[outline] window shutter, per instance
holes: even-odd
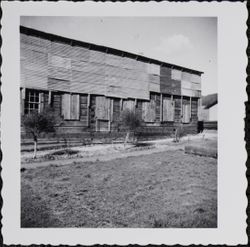
[[[24,113],[24,107],[25,97],[26,91],[25,93],[25,88],[21,88],[20,95],[20,104],[21,110],[20,108],[21,112],[21,115],[25,114]]]
[[[70,109],[71,99],[71,95],[69,94],[63,94],[62,97],[62,114],[65,120],[69,120],[70,118]]]
[[[80,110],[79,112],[80,108],[80,98],[78,94],[73,94],[72,96],[71,94],[70,111],[70,119],[75,120],[79,120]]]
[[[190,121],[190,105],[185,104],[184,106],[183,104],[183,123],[189,123]]]
[[[109,114],[108,108],[109,110],[109,99],[105,98],[107,97],[101,96],[97,96],[96,99],[96,104],[95,115],[97,119],[104,120],[109,120],[109,116],[108,112]]]
[[[44,93],[40,92],[39,95],[39,105],[38,112],[41,113],[44,109]]]
[[[155,101],[152,101],[148,102],[143,102],[142,105],[142,116],[144,121],[147,122],[154,122],[156,118],[156,106]]]
[[[110,116],[109,120],[112,122],[113,122],[113,118],[114,106],[114,100],[112,99],[110,99]]]
[[[172,107],[171,110],[171,114],[170,121],[174,121],[175,119],[175,102],[173,99],[171,102]]]
[[[175,106],[175,102],[173,100],[164,98],[163,101],[163,121],[174,121],[174,116]]]

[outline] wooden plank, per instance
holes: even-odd
[[[87,96],[87,126],[91,125],[90,124],[90,104],[91,100],[90,97],[91,97],[89,93]]]
[[[62,97],[62,114],[65,120],[70,120],[70,119],[71,115],[70,117],[71,103],[71,95],[69,94],[63,94]]]
[[[109,131],[109,127],[110,129],[109,125],[109,121],[107,120],[98,119],[96,123],[97,123],[97,128],[96,126],[97,130],[98,131]]]
[[[192,97],[190,97],[190,120],[192,116]]]
[[[66,80],[62,80],[48,77],[48,89],[54,91],[63,91],[70,92],[70,82]]]
[[[201,84],[199,83],[200,84],[194,83],[192,81],[191,89],[194,90],[201,90]]]
[[[160,75],[163,76],[170,78],[171,78],[171,68],[166,67],[162,67],[161,65],[160,71]]]
[[[48,97],[48,105],[51,105],[52,101],[51,98],[52,100],[52,91],[50,89]]]
[[[142,102],[142,117],[145,122],[155,122],[156,118],[156,105],[155,101],[151,100],[150,102]]]
[[[160,122],[164,121],[163,120],[163,97],[161,93],[160,95]]]
[[[188,72],[182,72],[182,80],[187,81],[191,81],[191,76],[192,74]]]
[[[182,122],[185,123],[189,123],[190,121],[190,105],[188,104],[184,104],[182,108],[183,108],[183,113]]]
[[[52,78],[62,80],[71,81],[72,79],[72,71],[69,69],[67,69],[59,67],[50,66],[48,69],[48,74],[50,78]]]
[[[174,103],[171,98],[164,98],[163,101],[163,121],[174,121],[174,114],[175,110]]]
[[[183,96],[181,96],[181,104],[180,102],[181,113],[180,114],[182,120],[183,117]]]
[[[112,99],[110,99],[110,121],[113,122],[113,118],[114,108],[114,100]]]
[[[21,91],[21,98],[24,100],[26,97],[26,88],[22,88]]]
[[[177,80],[181,80],[182,78],[182,71],[181,70],[173,69],[171,71],[171,79]]]
[[[120,113],[123,109],[123,99],[120,99]]]
[[[201,82],[201,76],[199,75],[192,74],[190,79],[192,82],[200,84]]]
[[[108,116],[109,106],[109,99],[108,99],[104,96],[97,96],[96,98],[96,102],[95,115],[97,119],[105,120],[109,120],[109,114]]]
[[[187,89],[191,89],[192,87],[192,85],[193,83],[189,81],[182,80],[181,83],[181,87]]]
[[[160,73],[160,65],[152,64],[147,64],[146,69],[148,74],[158,75],[159,77]]]
[[[80,98],[79,94],[72,94],[71,96],[71,100],[70,109],[71,107],[70,115],[70,119],[75,120],[79,120],[80,114]]]
[[[39,103],[38,112],[41,113],[44,109],[44,93],[43,92],[39,92]]]
[[[67,69],[71,69],[71,59],[69,58],[67,58],[56,55],[49,54],[48,58],[48,62],[49,66],[55,67],[59,67]]]
[[[26,90],[25,88],[21,88],[20,91],[20,111],[22,116],[24,113],[24,106],[25,102]]]
[[[123,103],[123,110],[128,109],[126,110],[133,111],[135,110],[135,101],[131,99],[132,100],[128,99],[130,100],[124,100]]]
[[[193,97],[200,97],[201,94],[199,90],[195,90],[182,88],[181,90],[181,94],[184,96]]]

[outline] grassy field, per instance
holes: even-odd
[[[172,150],[164,152],[154,153],[154,154],[103,161],[74,163],[63,166],[57,165],[23,170],[21,174],[22,178],[21,193],[21,227],[142,227],[149,228],[164,227],[173,228],[186,227],[190,228],[201,227],[217,227],[217,159],[186,154],[181,150]]]

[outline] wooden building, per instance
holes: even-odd
[[[53,108],[56,114],[61,117],[62,121],[57,129],[58,133],[79,133],[91,131],[119,131],[121,112],[125,109],[130,109],[136,111],[144,122],[143,132],[172,133],[181,122],[188,133],[197,133],[198,101],[201,95],[201,76],[202,72],[119,50],[75,40],[47,33],[21,26],[20,30],[21,102],[21,114],[28,114],[33,111],[40,111],[49,105]]]

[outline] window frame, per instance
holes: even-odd
[[[38,90],[28,89],[25,90],[24,108],[24,114],[33,114],[31,113],[35,112],[39,113],[40,111],[41,98],[40,93]]]

